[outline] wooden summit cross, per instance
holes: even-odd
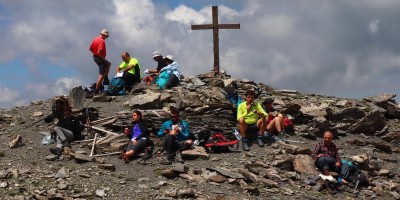
[[[212,6],[212,24],[196,25],[191,25],[191,30],[196,30],[213,29],[213,36],[214,56],[214,73],[219,74],[219,29],[240,29],[240,24],[219,24],[218,21],[218,6]]]

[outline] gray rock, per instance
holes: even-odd
[[[0,182],[0,188],[7,188],[9,186],[8,182],[4,181],[2,182]]]
[[[61,190],[64,190],[68,188],[68,185],[63,183],[61,183],[57,185],[57,188]]]
[[[80,109],[84,107],[85,101],[85,97],[86,99],[85,93],[82,87],[83,86],[79,86],[79,87],[72,88],[69,93],[69,103],[72,108],[76,109]]]
[[[100,95],[96,95],[92,97],[93,102],[110,102],[112,101],[112,97],[101,94]]]
[[[380,112],[376,111],[371,111],[373,112],[368,113],[364,118],[357,122],[353,125],[350,131],[352,133],[363,133],[368,135],[372,135],[377,131],[381,130],[382,129],[386,126],[385,118],[384,117]]]
[[[188,166],[184,165],[180,163],[174,163],[172,166],[172,170],[179,173],[187,173],[189,169]]]
[[[145,94],[140,94],[136,95],[130,100],[122,104],[125,106],[129,106],[132,109],[139,109],[137,108],[144,109],[150,109],[161,108],[161,103],[160,99],[161,95],[160,93],[147,90]]]
[[[93,158],[87,155],[76,153],[74,153],[73,156],[75,158],[76,162],[80,163],[83,162],[92,162],[93,160]]]
[[[97,167],[101,169],[112,171],[115,171],[115,165],[111,164],[99,164]]]
[[[294,163],[294,170],[297,172],[305,174],[312,174],[314,175],[320,173],[316,169],[314,164],[314,160],[308,155],[296,155],[294,158],[293,165]]]
[[[67,173],[64,167],[63,167],[61,168],[60,168],[58,172],[55,174],[55,178],[57,179],[58,178],[65,178],[67,175]]]
[[[105,190],[103,189],[96,189],[95,194],[96,196],[101,197],[105,197],[106,195]]]
[[[233,178],[236,179],[242,179],[245,177],[241,174],[236,172],[232,172],[232,171],[226,168],[216,166],[214,167],[207,167],[207,169],[212,171],[216,171],[221,174],[227,177]]]

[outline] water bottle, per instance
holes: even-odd
[[[237,139],[237,140],[241,140],[242,138],[240,134],[237,130],[238,129],[234,129],[233,134],[234,132],[234,134]]]

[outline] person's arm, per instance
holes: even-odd
[[[165,132],[167,128],[168,130],[167,123],[168,122],[164,122],[161,127],[157,134],[157,137],[161,137],[165,136]]]
[[[338,152],[338,149],[336,145],[334,145],[335,158],[336,162],[336,166],[340,167],[339,166],[341,165],[341,161],[340,156]]]
[[[268,115],[262,107],[260,103],[256,103],[256,110],[257,110],[259,114],[260,112],[262,116],[267,117],[268,117]]]
[[[319,142],[315,147],[313,152],[312,154],[312,158],[315,162],[320,156],[319,154],[321,147],[320,143]]]
[[[237,120],[239,121],[240,118],[244,118],[247,114],[246,103],[244,102],[240,104],[239,103],[237,115]]]
[[[139,65],[137,64],[134,66],[135,70],[134,68],[135,74],[135,76],[138,78],[140,78],[140,72]]]
[[[179,136],[180,134],[182,138],[186,140],[187,139],[189,138],[190,134],[190,133],[189,129],[188,124],[187,122],[182,120],[181,123],[183,127],[182,128],[180,131]]]

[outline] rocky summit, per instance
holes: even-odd
[[[380,94],[362,99],[348,99],[312,94],[304,94],[291,90],[278,90],[262,83],[258,83],[248,80],[237,80],[226,74],[207,73],[182,79],[180,86],[167,90],[161,90],[155,85],[138,84],[128,95],[112,97],[106,96],[95,96],[91,98],[85,98],[82,87],[74,88],[67,97],[77,116],[84,116],[87,112],[93,125],[84,130],[85,140],[72,143],[70,148],[65,148],[62,156],[55,156],[49,153],[49,148],[54,146],[46,136],[51,130],[52,124],[46,124],[42,119],[51,113],[53,99],[36,101],[27,106],[0,110],[0,194],[3,199],[189,199],[392,199],[400,199],[399,153],[400,149],[400,106],[394,101],[395,94]],[[165,165],[162,161],[161,140],[154,136],[163,122],[169,118],[169,110],[171,106],[179,108],[182,118],[188,121],[192,133],[201,130],[209,130],[222,133],[228,137],[232,136],[233,129],[237,126],[233,113],[234,109],[227,99],[227,93],[235,91],[244,99],[244,92],[249,89],[255,90],[258,96],[256,101],[260,102],[269,97],[274,99],[274,107],[291,118],[295,125],[295,132],[286,134],[283,138],[266,138],[266,145],[260,149],[255,142],[247,153],[236,147],[224,152],[205,151],[202,147],[197,146],[183,153],[184,164],[176,163]],[[333,141],[339,148],[341,157],[351,161],[367,174],[370,183],[368,187],[356,187],[352,184],[342,185],[335,191],[326,186],[326,182],[317,181],[314,185],[304,180],[320,173],[316,169],[310,155],[317,142],[321,141],[324,130],[331,130],[335,137]],[[150,159],[144,160],[142,155],[126,164],[120,159],[118,150],[129,141],[122,133],[130,122],[132,110],[141,110],[152,134],[151,138],[156,144],[155,151]],[[92,140],[97,135],[96,142]]]

